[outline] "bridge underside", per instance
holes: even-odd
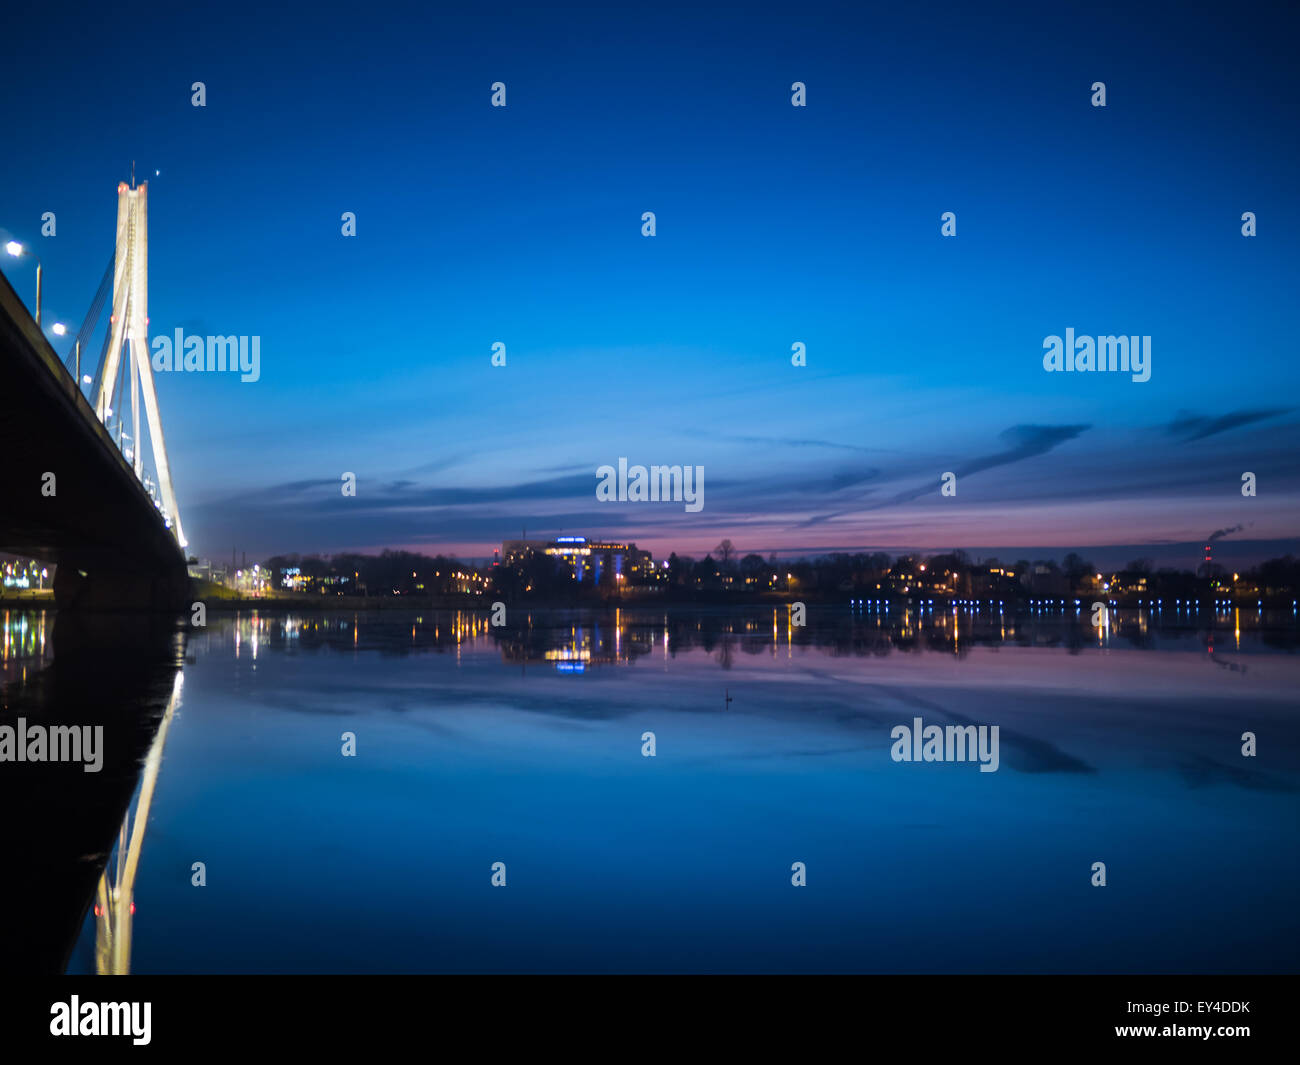
[[[54,592],[60,606],[91,608],[180,609],[189,603],[190,585],[183,553],[143,486],[6,280],[0,276],[0,514],[0,550],[58,563]]]

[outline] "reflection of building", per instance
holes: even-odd
[[[592,540],[579,536],[563,536],[550,541],[532,540],[509,540],[503,542],[501,553],[504,564],[511,565],[521,563],[536,555],[548,556],[566,564],[578,581],[590,581],[594,583],[622,581],[637,583],[652,579],[654,566],[650,552],[638,550],[635,544],[624,544],[610,541]]]
[[[657,632],[648,625],[628,628],[623,612],[615,612],[611,625],[608,617],[574,625],[567,630],[529,629],[500,640],[503,661],[511,663],[547,665],[562,673],[583,673],[592,665],[626,663],[651,652],[656,644]]]

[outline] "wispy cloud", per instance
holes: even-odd
[[[1294,408],[1264,408],[1238,411],[1216,417],[1205,416],[1181,410],[1165,428],[1167,434],[1189,441],[1198,440],[1290,412]]]
[[[735,443],[754,446],[827,449],[876,454],[887,453],[887,449],[876,448],[810,438],[799,438],[753,435],[720,434],[698,430],[694,430],[684,435],[715,440],[726,443]]]
[[[1018,425],[1003,431],[998,437],[1008,445],[999,451],[973,459],[959,465],[953,470],[959,481],[965,477],[1044,454],[1063,443],[1076,438],[1092,426],[1084,424],[1056,426]],[[874,506],[881,507],[912,501],[927,493],[938,491],[938,470],[933,478],[919,487],[905,491]]]

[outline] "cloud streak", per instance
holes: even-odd
[[[1165,428],[1166,433],[1189,442],[1199,440],[1290,412],[1294,408],[1263,408],[1251,410],[1243,410],[1215,417],[1199,415],[1181,410]]]
[[[1055,426],[1018,425],[1003,431],[998,437],[1008,445],[1003,450],[973,459],[960,465],[953,471],[959,479],[1045,454],[1061,444],[1076,438],[1092,426],[1086,424]],[[876,508],[909,502],[937,489],[937,480],[932,480],[918,487],[902,492],[891,498],[875,505]]]

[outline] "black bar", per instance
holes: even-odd
[[[872,976],[854,977],[438,977],[139,976],[117,981],[91,978],[44,978],[26,983],[0,1001],[0,1026],[7,1050],[45,1051],[70,1047],[89,1052],[114,1043],[143,1054],[278,1049],[341,1052],[409,1047],[491,1056],[517,1039],[535,1051],[588,1049],[611,1061],[639,1052],[698,1053],[711,1046],[802,1049],[809,1061],[847,1053],[917,1053],[949,1048],[974,1053],[1039,1052],[1052,1061],[1063,1053],[1131,1047],[1131,1053],[1162,1057],[1200,1047],[1228,1060],[1244,1060],[1261,1051],[1295,1049],[1294,978],[1246,976]],[[131,1036],[51,1035],[52,1007],[76,997],[80,1007],[97,1002],[149,1003],[149,1043],[136,1046]],[[1214,1029],[1211,1037],[1178,1033],[1190,1027]],[[1156,1034],[1132,1033],[1151,1026]]]

